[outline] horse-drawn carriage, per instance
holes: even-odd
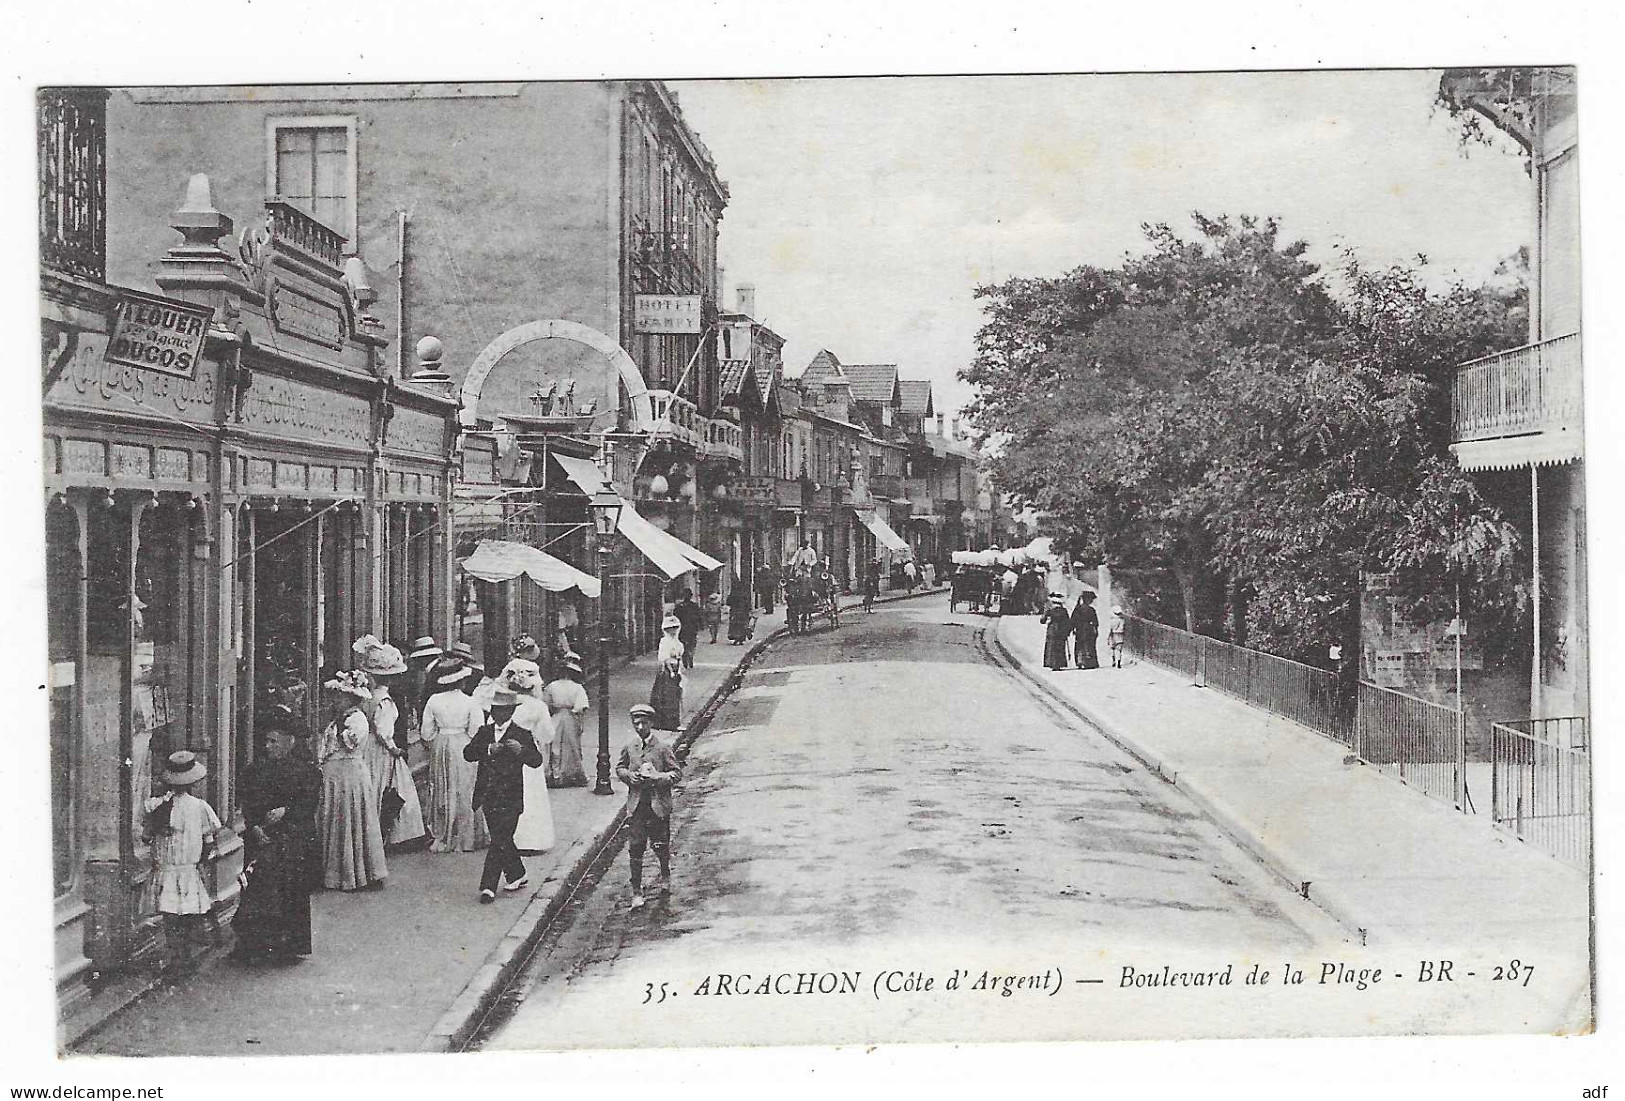
[[[972,564],[958,564],[950,580],[950,612],[956,612],[962,603],[969,612],[993,614],[999,606],[1000,582],[997,574],[990,568]]]
[[[832,582],[827,581],[821,586],[818,578],[806,569],[798,569],[791,572],[785,579],[785,591],[787,626],[792,634],[801,634],[810,631],[814,616],[823,615],[832,629],[838,626],[839,597]]]

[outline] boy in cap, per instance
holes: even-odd
[[[628,711],[638,740],[621,751],[615,774],[628,788],[626,808],[629,836],[629,851],[633,909],[641,908],[645,902],[642,892],[642,868],[646,846],[653,846],[660,868],[657,888],[663,894],[670,894],[670,821],[672,810],[672,786],[681,779],[682,769],[671,747],[653,733],[654,709],[646,704],[635,704]]]

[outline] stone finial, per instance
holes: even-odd
[[[415,383],[449,383],[453,381],[443,367],[443,344],[436,336],[426,335],[418,341],[416,348],[417,364],[409,380]]]
[[[229,216],[215,208],[212,197],[212,186],[207,174],[199,173],[190,177],[182,207],[173,213],[170,224],[184,236],[184,243],[175,250],[193,253],[216,253],[221,251],[217,243],[219,238],[232,232],[233,222]]]

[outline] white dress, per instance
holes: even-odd
[[[489,837],[483,811],[473,809],[471,803],[478,766],[463,759],[463,749],[485,721],[485,711],[459,688],[435,693],[424,708],[420,729],[420,739],[429,744],[429,805],[427,819],[434,840],[430,847],[433,852],[472,851],[485,847]]]
[[[372,778],[380,801],[392,771],[395,788],[404,801],[393,825],[384,838],[386,846],[400,844],[423,837],[427,832],[414,778],[405,757],[394,757],[385,750],[377,759],[380,772]],[[377,712],[378,741],[385,747],[394,747],[396,725],[399,720],[399,711],[387,688],[379,687],[373,691],[378,705]]]
[[[203,914],[209,912],[213,900],[201,874],[200,867],[206,845],[223,826],[208,802],[184,792],[173,795],[168,827],[154,838],[152,846],[154,869],[147,887],[147,900],[150,907],[160,913],[178,915]],[[163,803],[164,796],[146,798],[141,805],[145,813],[150,813]]]
[[[554,736],[554,729],[546,703],[537,696],[523,696],[511,722],[530,732],[544,759],[543,768],[523,768],[523,787],[524,809],[515,832],[515,846],[522,851],[547,851],[555,845],[556,837],[546,777],[548,756]]]

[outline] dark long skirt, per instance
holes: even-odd
[[[241,894],[239,908],[232,926],[238,940],[234,955],[249,962],[306,956],[312,952],[310,895],[313,884],[310,839],[294,837],[275,837],[246,856],[247,882]]]
[[[1098,630],[1088,630],[1074,632],[1074,654],[1078,668],[1089,669],[1099,668],[1099,663],[1097,647],[1098,637]]]
[[[682,685],[679,677],[663,668],[657,674],[652,687],[649,702],[655,713],[652,722],[654,729],[673,731],[681,728],[682,697]]]
[[[1047,669],[1058,670],[1067,668],[1067,642],[1071,632],[1069,626],[1063,618],[1053,618],[1047,623],[1044,656],[1044,664]]]
[[[741,643],[749,639],[751,613],[752,609],[748,604],[737,604],[730,605],[728,623],[728,638],[731,643]]]

